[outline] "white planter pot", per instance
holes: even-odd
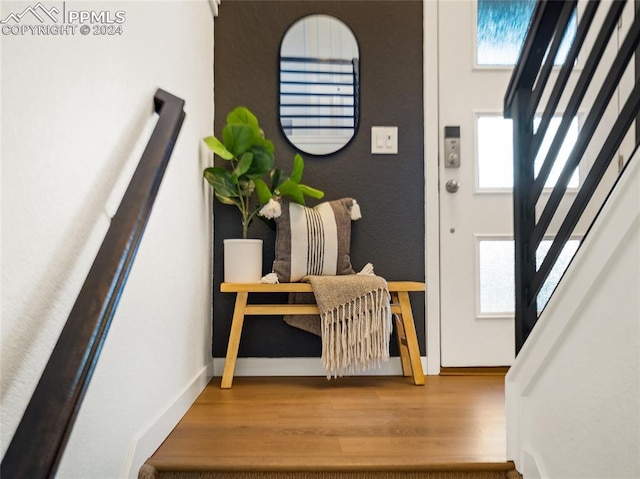
[[[224,247],[224,282],[249,283],[259,283],[262,276],[262,261],[263,241],[259,239],[223,239]]]

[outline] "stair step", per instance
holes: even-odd
[[[416,471],[338,472],[272,472],[222,471],[218,472],[204,471],[178,471],[158,472],[152,466],[144,465],[137,479],[522,479],[521,475],[513,469],[508,471]]]
[[[504,405],[504,375],[486,376],[429,376],[425,387],[415,387],[409,378],[378,376],[339,378],[302,377],[236,378],[233,389],[219,389],[220,378],[214,378],[166,440],[140,470],[139,479],[200,479],[237,478],[310,479],[349,478],[397,479],[519,478],[513,464],[506,459],[506,427]]]

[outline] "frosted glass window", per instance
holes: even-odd
[[[538,311],[541,311],[547,303],[561,278],[569,263],[575,254],[580,243],[579,240],[569,240],[565,245],[556,263],[550,272],[538,295]],[[545,240],[541,242],[536,253],[536,262],[538,268],[541,265],[551,245],[551,241]]]
[[[502,313],[513,314],[515,306],[514,291],[514,244],[512,240],[483,240],[479,242],[480,304],[480,314]]]
[[[519,55],[537,0],[478,0],[477,5],[477,64],[488,66],[511,66],[515,64]],[[566,57],[569,47],[575,36],[576,21],[575,14],[570,23],[557,55],[555,64],[561,64]]]
[[[477,121],[477,159],[479,188],[513,188],[513,131],[512,120],[496,116],[478,116]]]
[[[512,120],[494,115],[477,116],[477,141],[478,183],[479,189],[513,188],[513,141]],[[554,186],[570,153],[577,140],[579,131],[578,122],[574,117],[558,154],[558,158],[553,167],[545,186],[549,188]],[[560,123],[560,117],[554,117],[551,121],[535,162],[535,173],[537,174],[548,151],[554,136]],[[569,183],[569,188],[577,188],[579,184],[579,174],[577,168]],[[538,117],[534,122],[535,129],[540,121]]]
[[[479,240],[479,266],[480,314],[513,314],[515,307],[514,252],[514,242],[510,240]],[[556,263],[541,290],[538,297],[538,311],[543,309],[579,246],[579,240],[569,240],[565,245]],[[551,240],[543,240],[538,249],[536,256],[537,265],[540,266],[551,244]]]

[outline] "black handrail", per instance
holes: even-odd
[[[159,115],[158,121],[117,211],[112,220],[101,246],[46,366],[3,459],[0,468],[1,477],[16,479],[36,479],[53,477],[59,464],[93,372],[151,212],[157,193],[184,119],[184,101],[158,88],[154,98],[154,109]]]
[[[587,2],[566,59],[558,74],[546,104],[540,107],[558,47],[576,10],[577,1],[538,0],[523,47],[505,96],[504,116],[513,119],[514,145],[514,204],[516,353],[521,349],[538,318],[538,294],[587,207],[624,138],[640,111],[640,88],[636,74],[636,84],[613,125],[608,125],[606,138],[569,208],[565,218],[560,218],[560,225],[541,266],[536,266],[536,253],[557,213],[558,206],[564,198],[570,180],[598,128],[603,128],[602,118],[640,41],[640,15],[636,15],[600,88],[582,126],[577,140],[541,213],[536,215],[536,207],[569,128],[579,109],[587,109],[584,100],[605,50],[618,24],[627,0],[612,2],[598,32],[591,52],[582,52],[586,61],[562,114],[561,121],[538,173],[534,174],[534,163],[552,118],[555,114],[586,36],[592,26],[599,0]],[[538,129],[534,132],[534,118],[538,110],[544,111]]]

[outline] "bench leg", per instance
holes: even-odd
[[[242,330],[245,313],[245,309],[247,302],[248,292],[238,292],[236,299],[227,350],[225,364],[221,384],[221,389],[226,389],[231,388],[233,380],[234,372]]]
[[[411,367],[407,345],[405,332],[403,323],[400,315],[395,314],[393,315],[399,353],[400,353],[400,357],[403,375],[406,377],[411,376]],[[399,301],[397,293],[391,293],[391,300],[392,304],[398,305]]]
[[[406,339],[406,346],[408,350],[413,379],[415,385],[425,385],[424,373],[423,373],[420,354],[412,311],[408,292],[404,291],[399,291],[398,295],[401,311],[401,321],[404,327],[404,332]]]

